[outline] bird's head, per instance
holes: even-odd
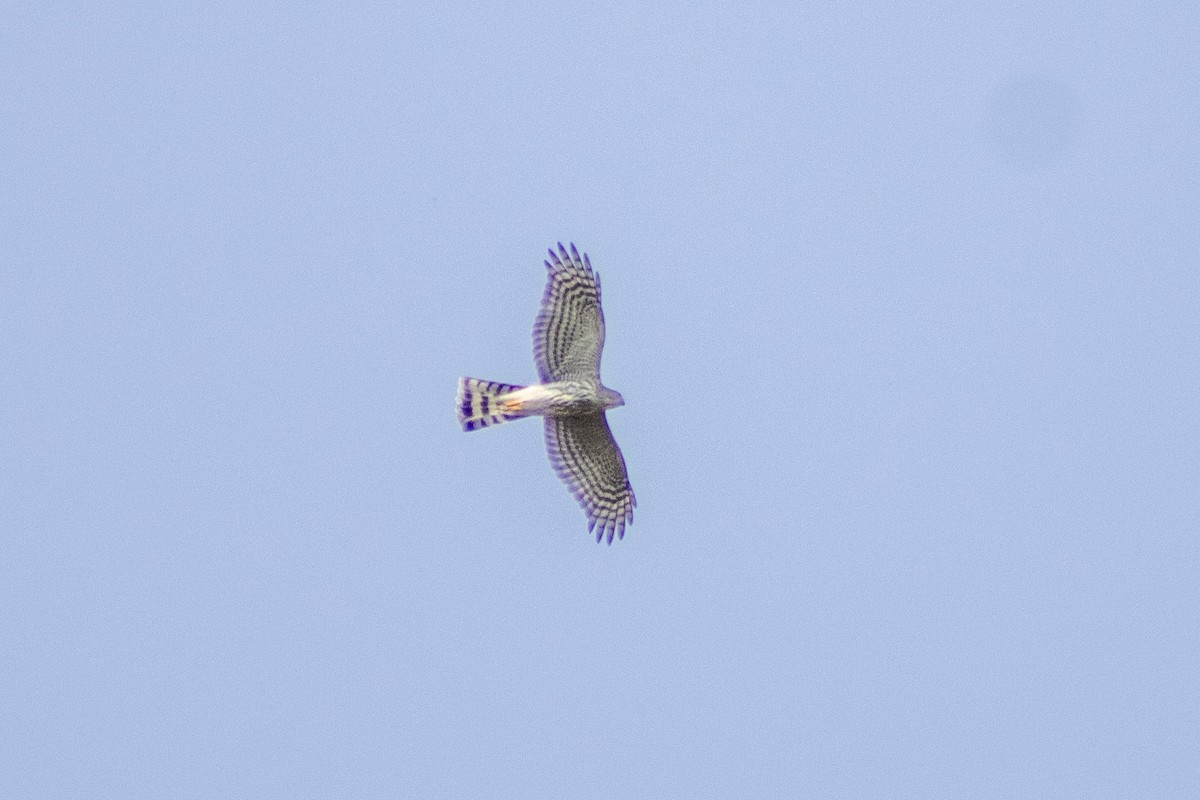
[[[621,394],[611,389],[603,388],[604,396],[604,404],[605,408],[612,408],[622,406],[626,403],[625,402]]]

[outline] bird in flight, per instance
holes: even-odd
[[[625,462],[608,425],[604,411],[625,404],[621,394],[602,385],[599,370],[605,335],[599,274],[592,269],[586,252],[581,258],[573,243],[569,251],[559,242],[557,251],[549,249],[547,284],[533,330],[535,360],[540,382],[526,387],[464,377],[459,380],[457,396],[458,419],[465,432],[536,414],[544,417],[545,440],[552,466],[588,515],[588,532],[595,531],[597,540],[623,538],[625,527],[632,522],[636,499],[628,478]]]

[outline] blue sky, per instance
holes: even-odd
[[[0,542],[0,795],[19,797],[1180,797],[1200,794],[1200,544],[1200,312],[1199,13],[1193,3],[792,4],[448,4],[437,5],[133,4],[11,8],[0,28]],[[548,463],[536,420],[462,434],[452,402],[459,374],[518,383],[534,380],[530,331],[543,285],[545,248],[574,240],[605,278],[605,381],[628,401],[609,415],[640,502],[625,541],[599,547]]]

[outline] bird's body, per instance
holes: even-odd
[[[598,542],[607,533],[608,542],[623,537],[625,526],[631,522],[636,499],[628,479],[624,460],[608,426],[604,411],[625,404],[620,394],[602,385],[598,371],[605,333],[598,274],[593,271],[586,254],[581,259],[573,243],[569,252],[559,243],[557,253],[550,251],[547,286],[534,328],[534,351],[541,383],[524,386],[465,378],[460,379],[457,403],[459,423],[468,431],[535,414],[545,417],[545,439],[553,466],[588,514],[589,530],[596,529]]]
[[[576,379],[524,386],[501,384],[465,377],[460,380],[458,403],[460,423],[467,431],[526,416],[568,417],[596,413],[625,404],[620,394],[602,386],[598,380]]]

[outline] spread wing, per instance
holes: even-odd
[[[628,478],[625,462],[607,423],[603,411],[592,414],[563,417],[545,417],[545,438],[550,459],[556,472],[579,502],[589,519],[589,532],[595,529],[598,543],[607,533],[608,544],[612,542],[614,535],[622,539],[625,526],[632,522],[636,499]]]
[[[570,376],[585,376],[598,378],[605,331],[601,302],[600,277],[592,269],[586,253],[581,259],[573,243],[569,252],[559,243],[557,252],[549,250],[550,260],[545,262],[548,272],[547,283],[533,332],[535,359],[541,382],[552,382]]]

